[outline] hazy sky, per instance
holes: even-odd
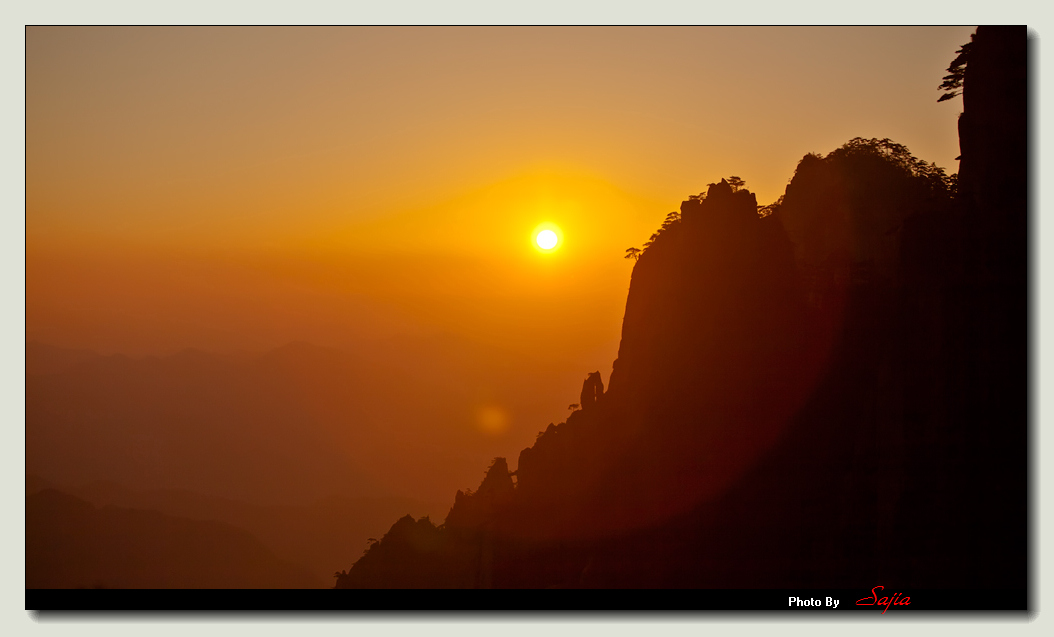
[[[954,173],[960,99],[938,104],[937,84],[972,27],[745,28],[663,27],[451,28],[29,27],[26,48],[27,272],[27,338],[62,345],[138,353],[198,347],[209,349],[266,348],[297,340],[336,345],[393,335],[446,333],[526,352],[551,351],[596,369],[614,358],[631,267],[623,250],[642,244],[682,200],[724,176],[739,175],[764,205],[778,198],[805,152],[827,153],[853,137],[888,137]],[[532,249],[531,232],[543,221],[558,224],[565,240],[551,255]]]

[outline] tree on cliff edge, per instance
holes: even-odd
[[[937,89],[945,92],[938,100],[939,103],[954,98],[962,93],[963,82],[970,49],[972,45],[973,34],[971,37],[971,41],[961,46],[956,52],[957,54],[947,69],[949,75],[944,76],[942,84]]]

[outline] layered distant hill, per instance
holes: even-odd
[[[283,560],[309,570],[315,584],[331,584],[334,570],[360,555],[368,538],[381,535],[392,519],[406,514],[442,516],[450,506],[428,501],[428,487],[446,483],[446,490],[477,480],[479,469],[464,469],[467,457],[487,458],[487,446],[499,443],[476,430],[470,400],[443,382],[428,383],[420,375],[337,350],[297,344],[262,354],[231,356],[190,350],[164,357],[129,358],[27,343],[26,428],[27,496],[51,487],[101,507],[111,505],[193,520],[222,522],[252,533],[268,550]],[[396,495],[422,486],[415,499]],[[455,369],[461,362],[454,356],[447,365]]]
[[[56,489],[98,507],[116,507],[156,512],[167,516],[189,520],[218,522],[252,533],[269,551],[282,560],[310,571],[314,581],[331,585],[333,573],[337,566],[359,557],[369,538],[381,536],[394,518],[409,514],[417,516],[440,515],[446,511],[446,505],[395,497],[328,498],[296,505],[260,505],[222,498],[205,496],[185,490],[161,489],[140,491],[126,488],[114,483],[96,482],[81,486],[59,486],[29,474],[26,489],[27,497],[48,489]]]
[[[50,488],[26,496],[26,588],[316,588],[328,583],[300,567],[296,567],[278,558],[250,533],[220,522],[193,520],[165,515],[157,512],[107,506],[101,508]]]
[[[629,291],[618,356],[606,392],[599,374],[587,375],[578,409],[565,422],[548,426],[511,469],[504,458],[495,458],[478,490],[458,493],[444,524],[404,516],[337,581],[338,588],[507,587],[871,588],[877,581],[889,587],[956,588],[978,581],[986,588],[1025,589],[1027,566],[1027,340],[1026,35],[1023,27],[981,27],[970,46],[964,81],[964,114],[960,120],[961,172],[955,180],[888,139],[856,139],[825,155],[804,156],[779,203],[762,209],[738,177],[720,181],[686,200],[638,255]]]

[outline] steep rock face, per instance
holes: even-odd
[[[791,243],[776,219],[758,217],[755,195],[745,190],[734,191],[724,180],[710,186],[705,196],[682,203],[681,221],[669,225],[640,257],[631,280],[620,347],[605,399],[610,429],[627,447],[620,449],[622,464],[607,477],[605,494],[618,493],[619,504],[639,524],[649,524],[715,495],[747,468],[777,438],[790,413],[800,405],[816,374],[816,359],[808,355],[805,306],[795,277]]]
[[[940,463],[928,463],[920,453],[910,468],[928,488],[912,496],[937,512],[931,537],[916,550],[938,551],[949,558],[940,562],[918,560],[922,576],[952,582],[981,577],[997,587],[1023,587],[1027,568],[1028,277],[1027,88],[1027,40],[1025,27],[979,27],[972,42],[963,85],[964,111],[959,120],[961,158],[957,207],[951,234],[958,247],[941,273],[943,323],[930,322],[917,340],[941,347],[928,375],[914,377],[915,385],[941,401],[915,394],[918,448],[929,451],[947,439]],[[972,556],[967,562],[950,556],[957,551]],[[978,538],[983,538],[984,550],[977,550]]]
[[[989,587],[1024,588],[1027,573],[1028,271],[1026,31],[1024,27],[979,27],[972,41],[963,86],[964,111],[959,120],[961,159],[956,202],[951,212],[913,219],[905,226],[901,264],[903,282],[895,324],[902,334],[898,341],[900,403],[903,414],[901,495],[896,502],[896,521],[889,531],[902,562],[901,577],[948,588],[964,581],[984,581]]]
[[[1011,241],[1020,241],[1020,235],[1012,236],[1024,228],[1020,212],[1027,203],[1027,43],[1025,27],[980,27],[974,37],[963,84],[963,112],[959,119],[960,155],[960,191],[968,211],[982,213],[989,221],[982,230],[994,229],[1001,235],[1012,235]],[[1021,254],[1020,242],[1009,245],[1006,255]],[[989,238],[986,243],[997,243]]]

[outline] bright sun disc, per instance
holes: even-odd
[[[546,229],[538,233],[536,237],[536,242],[539,247],[546,250],[554,248],[558,242],[558,237],[554,231]]]

